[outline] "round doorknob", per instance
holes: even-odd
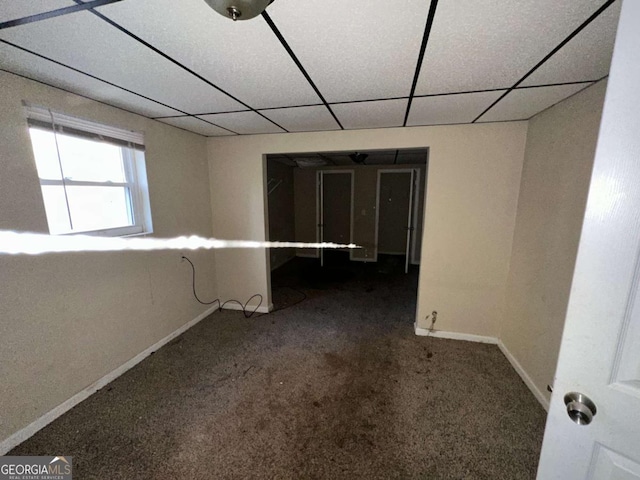
[[[568,415],[572,421],[579,425],[586,425],[590,424],[597,412],[597,408],[591,399],[582,393],[576,392],[570,392],[565,395],[564,400],[567,410]]]

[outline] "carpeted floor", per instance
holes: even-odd
[[[386,479],[401,478],[444,479],[534,479],[544,426],[545,413],[496,346],[415,336],[413,332],[417,278],[415,271],[405,276],[392,258],[382,263],[320,270],[299,258],[274,275],[274,302],[282,311],[246,320],[240,312],[215,313],[13,450],[10,455],[73,455],[75,479],[196,479],[259,478]]]

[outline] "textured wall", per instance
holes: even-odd
[[[550,395],[545,386],[552,383],[559,350],[590,179],[607,81],[602,81],[531,119],[527,139],[507,293],[506,311],[500,334],[503,343],[525,370],[541,394],[548,399]]]
[[[179,251],[60,254],[33,256],[0,256],[0,406],[0,440],[5,439],[129,360],[207,309],[193,300],[189,265],[180,261]],[[47,232],[47,224],[25,117],[21,101],[25,100],[69,114],[107,124],[144,132],[146,141],[146,164],[155,237],[167,237],[188,234],[211,235],[211,211],[205,138],[6,73],[0,75],[0,229]],[[189,254],[198,267],[198,288],[201,297],[216,298],[214,256],[211,251]]]

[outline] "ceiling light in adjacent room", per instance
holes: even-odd
[[[354,154],[350,154],[349,157],[354,163],[359,164],[364,164],[366,159],[369,155],[368,154],[355,152]]]
[[[205,0],[206,3],[218,13],[235,21],[238,20],[247,20],[260,15],[273,0]]]

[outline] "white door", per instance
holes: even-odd
[[[354,174],[352,170],[318,170],[317,216],[319,221],[317,235],[320,242],[330,242],[342,244],[352,243],[353,235],[353,181]],[[321,267],[326,261],[324,249],[320,249]]]
[[[538,480],[610,480],[640,479],[640,89],[640,1],[624,0],[609,80],[584,223],[580,241],[563,338],[538,473]],[[582,398],[572,392],[587,396]]]
[[[409,206],[408,211],[407,228],[407,236],[405,252],[405,273],[408,273],[409,266],[410,260],[410,252],[414,228],[413,213],[414,190],[415,178],[415,170],[411,170],[410,179]]]
[[[404,254],[405,258],[405,273],[407,273],[411,259],[411,252],[414,238],[415,222],[414,204],[417,191],[415,187],[417,176],[417,171],[413,169],[387,169],[385,170],[378,170],[376,198],[376,226],[375,230],[376,260],[379,253]]]

